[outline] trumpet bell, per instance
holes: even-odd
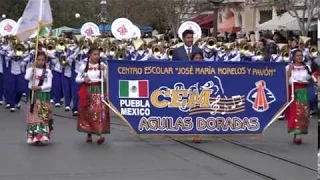
[[[168,50],[167,48],[167,53],[166,53],[169,60],[172,60],[174,48],[169,48]]]
[[[114,56],[116,55],[117,47],[114,45],[110,45],[108,48],[109,55]]]
[[[161,54],[163,50],[164,49],[160,46],[154,46],[152,49],[153,54],[156,55],[156,56]]]
[[[311,57],[317,57],[319,53],[318,48],[316,46],[312,46],[309,50]]]
[[[303,47],[307,47],[310,42],[311,38],[309,37],[304,36],[300,36],[299,39],[299,44],[303,46]]]
[[[126,57],[126,52],[124,51],[118,51],[120,52],[116,53],[116,59],[119,60],[124,60]]]
[[[56,47],[57,50],[64,51],[67,49],[66,43],[66,39],[64,39],[60,38],[62,39],[58,39]]]
[[[206,40],[206,47],[209,49],[214,49],[216,47],[217,43],[217,39],[213,37],[209,38]]]
[[[15,52],[15,56],[19,56],[20,57],[24,55],[25,53],[25,48],[23,44],[19,44],[15,45],[15,49],[14,47]]]
[[[59,61],[62,67],[65,67],[69,65],[67,61],[65,56],[63,56],[59,58]]]

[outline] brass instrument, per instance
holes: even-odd
[[[141,40],[144,41],[144,44],[146,47],[151,49],[153,45],[156,41],[157,40],[153,39],[148,38],[146,39]],[[137,41],[139,40],[134,40]]]
[[[127,46],[129,46],[125,43],[121,44],[119,44],[118,47],[118,51],[126,51],[127,50]]]
[[[90,39],[86,39],[85,37],[81,37],[79,40],[79,45],[81,50],[83,50],[87,49],[91,46],[92,42]]]
[[[283,60],[283,61],[288,62],[289,62],[290,58],[290,49],[288,45],[286,44],[277,44],[278,50],[278,54],[280,54],[280,55]]]
[[[257,48],[255,51],[255,55],[258,61],[259,60],[263,60],[264,56],[264,53],[262,48]]]
[[[11,36],[10,38],[10,42],[14,45],[18,44],[18,40],[16,36]]]
[[[118,60],[124,60],[126,57],[126,51],[120,50],[122,51],[119,51],[115,54],[115,58]]]
[[[117,46],[114,44],[110,44],[112,45],[109,45],[107,49],[109,50],[107,50],[110,56],[115,56],[117,51]]]
[[[159,41],[163,40],[164,38],[164,34],[159,34],[154,37]]]
[[[206,42],[206,47],[209,49],[214,49],[217,45],[217,39],[213,37],[208,38],[205,42]]]
[[[15,43],[14,48],[15,56],[17,57],[21,57],[25,54],[26,50],[24,45],[20,43],[16,44]]]
[[[104,40],[103,39],[98,37],[99,38],[95,38],[93,41],[93,45],[98,46],[104,43]]]
[[[319,53],[317,46],[313,46],[309,48],[309,52],[311,57],[317,57]]]
[[[161,46],[157,45],[155,45],[152,49],[152,51],[153,55],[158,56],[159,54],[160,56],[163,50],[163,48]]]
[[[248,42],[244,43],[244,42],[240,44],[239,47],[240,50],[242,54],[246,55],[251,51],[253,50],[253,46],[252,48],[251,44],[247,43]]]
[[[133,40],[133,42],[132,42],[135,49],[136,50],[144,50],[144,46],[148,43],[146,40],[146,42],[141,39],[136,39],[138,40]]]
[[[67,45],[67,40],[63,38],[59,38],[57,41],[56,49],[59,51],[66,51],[67,50],[67,46],[66,43]]]
[[[220,48],[220,51],[224,52],[228,51],[228,47],[224,44],[222,44]]]
[[[64,67],[69,66],[68,61],[67,63],[66,56],[63,54],[66,53],[67,49],[67,40],[64,38],[59,38],[57,41],[56,49],[57,51],[62,53],[62,55],[58,57],[59,59],[59,61],[62,67]]]
[[[167,53],[166,53],[169,60],[172,60],[174,48],[168,48],[167,51]]]
[[[309,44],[311,39],[310,37],[302,36],[300,36],[299,39],[299,44],[300,48],[304,48],[308,47]]]
[[[104,56],[106,53],[107,48],[107,44],[102,42],[99,42],[97,45],[100,52],[100,56]]]
[[[47,53],[53,55],[56,51],[56,44],[54,40],[47,40],[45,43],[45,47],[47,51]]]
[[[225,43],[224,45],[225,47],[227,52],[230,52],[234,50],[235,48],[235,43]]]
[[[236,42],[236,48],[240,49],[241,51],[241,47],[245,44],[247,44],[247,40],[245,39],[236,39],[235,44]]]

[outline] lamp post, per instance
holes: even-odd
[[[99,18],[100,23],[103,25],[103,33],[101,34],[106,34],[105,26],[106,26],[108,20],[107,17],[107,2],[106,0],[102,0],[100,3],[101,9],[99,16],[100,20]]]
[[[220,4],[225,0],[208,0],[208,2],[212,4],[213,14],[213,36],[216,37],[217,37],[218,33],[218,13]]]

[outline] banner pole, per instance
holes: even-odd
[[[42,25],[42,21],[38,21],[37,26],[37,30],[36,43],[35,54],[35,58],[33,66],[33,72],[32,83],[32,87],[36,86],[35,85],[36,75],[36,67],[35,67],[37,62],[39,47],[38,48],[39,44],[39,40],[40,30]],[[34,102],[34,93],[35,93],[33,89],[32,88],[31,97],[31,101],[30,112],[33,112]]]
[[[104,89],[104,78],[103,74],[104,76],[104,71],[101,71],[101,81],[100,79],[101,83],[101,98],[102,102],[112,110],[117,116],[121,117],[121,114],[116,110],[106,101],[105,102]]]
[[[295,95],[294,92],[294,87],[293,78],[292,80],[291,90],[290,88],[291,92],[291,99],[287,105],[283,108],[282,109],[279,113],[278,111],[278,114],[274,117],[277,118],[294,102]],[[293,73],[293,72],[292,70],[291,73],[291,77]]]

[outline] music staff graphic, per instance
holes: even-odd
[[[223,115],[230,114],[234,114],[239,113],[245,111],[245,95],[237,95],[235,96],[230,97],[232,98],[224,97],[214,97],[210,98],[210,107],[203,108],[199,107],[192,108],[189,112],[189,115],[201,114],[205,113],[209,113],[212,115],[219,114]]]

